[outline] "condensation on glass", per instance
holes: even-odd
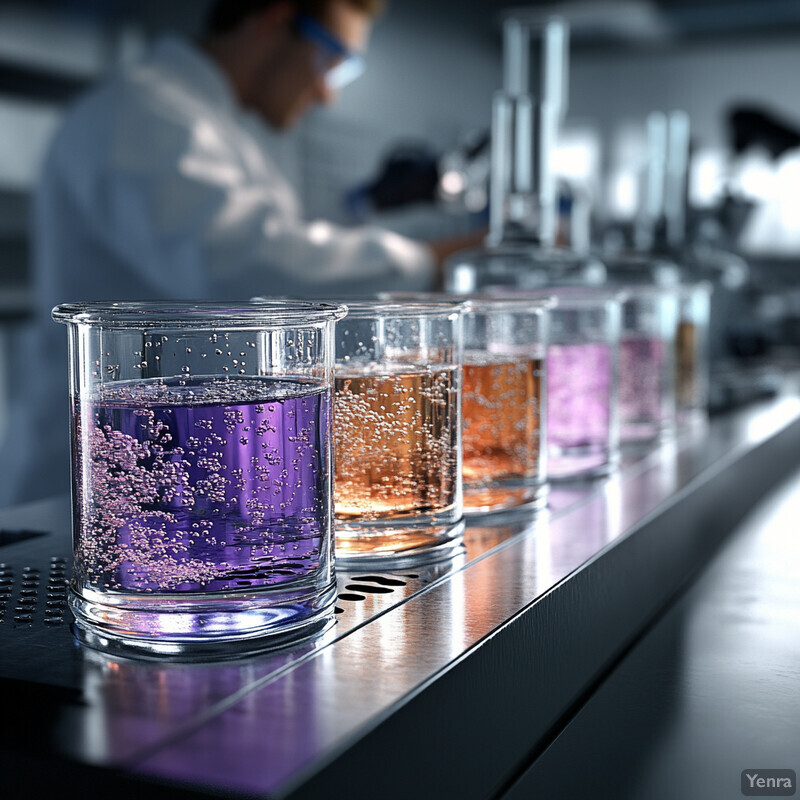
[[[346,313],[346,307],[291,301],[230,306],[213,304],[78,304],[57,306],[52,316],[68,326],[71,372],[74,572],[70,600],[80,634],[90,645],[191,658],[269,646],[323,627],[331,615],[335,592],[332,552],[332,347],[334,323]]]

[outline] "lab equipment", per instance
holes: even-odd
[[[620,437],[622,442],[651,443],[674,429],[675,415],[675,342],[678,317],[678,294],[675,288],[650,285],[626,286],[626,297],[622,306],[619,366],[619,395]]]
[[[536,101],[528,92],[528,54],[532,31],[525,25],[510,17],[504,25],[505,89],[496,94],[493,103],[491,143],[490,233],[484,246],[463,251],[450,257],[445,264],[445,286],[448,291],[459,293],[479,292],[492,286],[514,286],[527,289],[569,285],[601,285],[607,276],[601,261],[554,245],[557,219],[556,186],[550,158],[560,121],[566,107],[566,62],[568,27],[562,19],[552,18],[541,32],[541,87]]]
[[[71,364],[74,572],[69,599],[80,635],[89,645],[189,658],[261,648],[320,629],[330,617],[335,594],[332,554],[331,442],[332,342],[334,323],[347,312],[344,306],[293,302],[236,305],[103,303],[62,305],[53,310],[53,318],[68,325]]]
[[[429,304],[370,301],[350,302],[348,319],[337,328],[334,408],[336,555],[344,563],[399,565],[448,556],[459,546],[463,525],[461,452],[462,309],[452,303]]]

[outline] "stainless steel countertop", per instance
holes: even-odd
[[[403,764],[425,759],[423,748],[439,742],[443,751],[469,735],[480,748],[454,775],[438,775],[441,784],[417,795],[487,796],[498,790],[498,776],[485,774],[490,763],[502,776],[530,756],[531,743],[542,737],[704,560],[729,529],[726,513],[740,513],[770,481],[800,460],[794,445],[800,438],[800,399],[791,393],[707,424],[698,424],[646,454],[628,454],[619,474],[594,484],[554,487],[548,513],[469,525],[463,551],[447,562],[392,572],[340,573],[339,592],[364,596],[361,601],[340,601],[335,625],[317,639],[285,651],[229,662],[191,665],[130,660],[86,649],[73,640],[66,624],[41,631],[36,625],[0,628],[0,678],[44,684],[64,690],[54,719],[48,721],[53,753],[79,763],[115,768],[120,774],[183,784],[202,794],[242,793],[272,796],[312,796],[327,776],[358,758],[393,777],[381,791],[385,798],[404,794]],[[0,528],[35,528],[48,535],[5,547],[0,558],[21,568],[70,551],[68,499],[57,499],[0,513]],[[384,756],[375,748],[409,723],[399,752]],[[724,508],[732,484],[741,488]],[[513,724],[531,740],[511,734]]]
[[[697,582],[642,639],[504,799],[610,797],[622,800],[727,800],[741,796],[741,771],[764,774],[764,769],[800,769],[800,531],[800,471],[796,472],[746,516]]]

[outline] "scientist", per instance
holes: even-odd
[[[41,180],[37,219],[38,269],[60,290],[56,299],[243,298],[257,294],[313,295],[365,293],[394,288],[434,288],[438,261],[462,242],[448,241],[427,245],[376,227],[342,228],[323,221],[305,221],[296,194],[269,153],[257,117],[275,132],[288,129],[316,104],[331,102],[339,88],[363,68],[363,54],[372,18],[382,0],[219,0],[212,5],[200,45],[171,36],[159,41],[143,61],[91,92],[69,115],[53,144]]]
[[[38,318],[29,338],[15,346],[11,368],[14,378],[8,421],[0,450],[6,474],[0,484],[0,507],[65,490],[69,473],[65,331],[49,319],[49,309],[61,302],[87,300],[241,300],[257,294],[312,296],[363,294],[390,289],[427,289],[436,287],[442,258],[476,239],[468,236],[425,244],[376,227],[343,228],[324,221],[305,221],[297,196],[270,154],[267,129],[280,132],[293,126],[312,106],[331,102],[340,88],[363,69],[363,54],[371,24],[383,0],[216,0],[211,7],[202,37],[197,44],[174,36],[159,40],[143,60],[93,89],[68,113],[46,157],[35,201],[34,275]]]

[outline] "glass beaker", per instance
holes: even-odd
[[[337,326],[334,411],[336,559],[361,565],[370,561],[393,566],[443,556],[459,545],[463,526],[461,459],[462,310],[451,303],[431,304],[361,301],[350,303],[347,321]]]
[[[549,300],[542,298],[511,299],[470,296],[464,319],[463,454],[464,506],[469,515],[518,508],[540,508],[546,504],[547,493],[546,424],[546,385],[545,354],[547,343]]]
[[[619,361],[619,394],[620,438],[622,442],[651,443],[672,429],[675,419],[675,343],[678,314],[678,295],[676,287],[662,287],[650,285],[631,285],[623,288],[625,293],[622,309]]]
[[[231,305],[173,303],[70,304],[56,307],[53,318],[68,325],[71,368],[74,572],[70,601],[82,639],[94,646],[189,657],[256,649],[317,630],[331,615],[335,594],[332,554],[331,421],[333,328],[346,312],[345,306],[292,302]]]
[[[589,478],[606,474],[617,465],[619,458],[618,366],[622,292],[585,287],[564,286],[534,291],[505,288],[493,290],[495,294],[512,297],[548,298],[551,306],[546,361],[547,385],[547,475],[550,480]]]
[[[676,400],[678,421],[686,421],[697,415],[704,415],[708,401],[709,367],[708,336],[712,287],[708,281],[681,285],[678,289],[678,324],[676,334]]]
[[[552,480],[604,476],[618,464],[619,456],[618,361],[622,294],[618,292],[562,288],[551,290],[555,298],[555,305],[551,312],[550,337],[547,353],[548,388],[547,405],[548,474]]]
[[[548,312],[552,303],[545,293],[525,296],[523,300],[501,296],[505,290],[498,290],[498,295],[394,292],[381,294],[383,299],[424,303],[450,303],[464,310],[464,339],[462,409],[462,470],[465,514],[469,516],[518,508],[539,508],[545,506],[547,494],[545,419],[546,414],[544,357],[547,344]]]

